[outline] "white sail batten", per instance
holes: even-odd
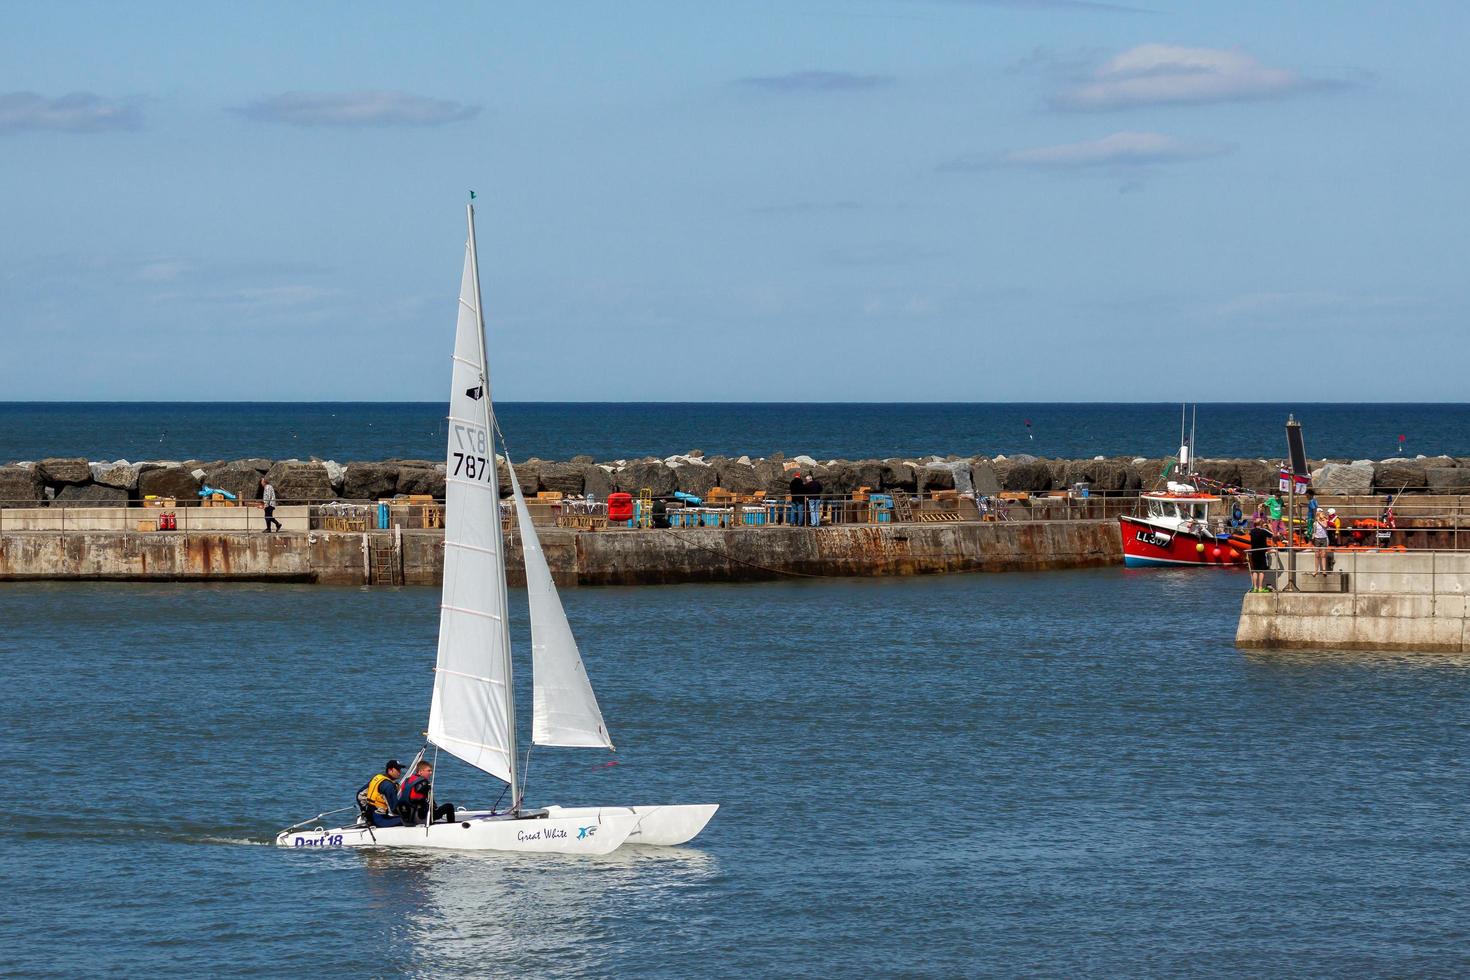
[[[613,748],[593,691],[513,468],[508,465],[526,572],[533,655],[533,744],[548,746]]]
[[[467,245],[458,311],[448,426],[444,569],[436,672],[427,733],[430,741],[471,765],[512,784],[515,779],[514,705],[509,663],[509,635],[504,613],[504,558],[496,467],[490,428],[488,373],[483,358],[478,285],[472,249]]]

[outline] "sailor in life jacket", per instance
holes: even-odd
[[[407,824],[413,825],[425,819],[428,812],[433,770],[432,764],[422,760],[415,768],[415,773],[404,782],[399,795],[399,811]],[[433,821],[454,821],[455,807],[447,803],[434,807]]]
[[[398,761],[390,759],[385,766],[383,772],[375,775],[357,792],[356,799],[365,820],[373,826],[380,827],[401,826],[403,822],[397,814],[400,804],[400,796],[397,785],[403,768]]]

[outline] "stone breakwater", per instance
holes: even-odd
[[[1005,491],[1040,493],[1087,482],[1093,494],[1129,494],[1157,484],[1167,461],[1156,457],[1046,459],[1023,455],[990,457],[962,456],[819,461],[808,456],[753,458],[707,457],[695,450],[683,455],[599,462],[583,455],[568,461],[525,460],[514,467],[525,492],[558,491],[569,496],[591,494],[602,500],[613,491],[636,493],[646,487],[659,497],[680,491],[702,497],[717,486],[736,493],[787,492],[792,466],[816,474],[828,495],[844,495],[865,486],[873,490],[915,493],[952,489],[990,495]],[[205,484],[248,500],[258,499],[260,478],[267,477],[282,501],[370,500],[408,494],[444,495],[445,465],[434,461],[399,459],[341,464],[331,460],[97,461],[73,457],[0,465],[0,507],[117,506],[152,495],[192,502]],[[1318,492],[1359,495],[1401,492],[1461,493],[1470,491],[1470,458],[1420,457],[1377,461],[1319,460],[1312,465]],[[1278,462],[1255,459],[1203,459],[1196,465],[1200,475],[1220,486],[1262,492],[1276,488]],[[509,493],[504,461],[498,459],[502,494]]]
[[[586,531],[548,526],[537,533],[554,578],[562,585],[629,585],[766,580],[790,576],[889,576],[1073,568],[1116,564],[1122,557],[1116,521],[1088,521],[911,525],[693,529],[677,531]],[[286,581],[346,585],[379,584],[381,568],[368,557],[380,548],[392,551],[397,580],[409,585],[435,585],[442,579],[443,532],[417,530],[394,533],[285,532],[280,534],[234,531],[139,534],[110,531],[0,533],[0,580],[187,581]],[[507,540],[507,564],[512,585],[524,585],[521,542],[514,530]]]

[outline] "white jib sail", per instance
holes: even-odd
[[[480,296],[468,247],[459,301],[448,427],[443,584],[436,673],[428,727],[428,740],[467,763],[510,783],[514,778],[513,692],[509,674],[509,636],[504,617],[504,562],[495,459],[488,424],[488,373],[483,366],[478,306]]]
[[[525,563],[533,654],[533,743],[538,745],[572,747],[613,748],[598,705],[513,468],[507,460]]]

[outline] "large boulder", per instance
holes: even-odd
[[[333,499],[335,495],[325,467],[319,462],[305,462],[293,460],[276,462],[265,476],[275,489],[278,501],[282,504],[329,500]]]
[[[931,493],[936,490],[947,490],[956,489],[955,472],[947,463],[929,463],[918,469],[917,478],[917,490],[920,494]]]
[[[1327,463],[1312,473],[1312,487],[1320,494],[1365,495],[1373,493],[1374,469],[1372,463],[1360,461],[1351,464]]]
[[[582,469],[583,493],[598,500],[605,500],[616,489],[612,468],[592,463],[583,463]]]
[[[1426,471],[1428,490],[1433,493],[1451,493],[1462,494],[1470,492],[1470,468],[1438,466],[1429,466]]]
[[[258,500],[261,492],[260,481],[263,474],[254,468],[231,462],[214,464],[204,468],[204,475],[202,481],[205,485],[233,494],[241,501]]]
[[[674,471],[661,461],[632,461],[615,473],[614,477],[617,488],[636,497],[643,488],[649,488],[655,497],[671,495],[678,487]]]
[[[177,464],[154,468],[140,467],[137,490],[138,496],[143,497],[149,496],[172,497],[181,502],[197,499],[200,482],[192,473],[190,468]]]
[[[32,507],[41,505],[45,499],[45,485],[35,467],[13,465],[0,466],[0,507]]]
[[[1135,492],[1141,487],[1141,477],[1136,467],[1120,460],[1079,460],[1070,462],[1065,472],[1065,485],[1070,486],[1077,483],[1087,483],[1091,493],[1116,493]]]
[[[83,458],[48,458],[37,463],[37,469],[43,481],[54,486],[73,484],[77,485],[91,483],[92,474],[89,462]]]
[[[128,502],[128,491],[121,488],[96,484],[79,485],[69,484],[62,487],[55,497],[54,506],[126,506]]]
[[[882,462],[882,489],[890,491],[898,490],[910,493],[917,492],[917,474],[913,465],[905,461],[897,459],[887,459]]]
[[[399,480],[400,468],[397,464],[370,462],[351,462],[345,468],[341,484],[343,498],[351,500],[376,500],[392,496],[399,491]],[[327,481],[330,486],[330,475],[323,466]]]
[[[1413,459],[1391,459],[1382,461],[1375,466],[1375,490],[1380,493],[1421,492],[1427,487],[1427,466],[1424,461]]]
[[[991,460],[981,458],[974,461],[971,465],[971,481],[975,493],[980,496],[994,496],[1001,491],[1000,481],[994,464]]]
[[[711,489],[718,485],[718,471],[712,466],[690,463],[674,466],[673,471],[677,486],[680,491],[702,498],[706,497]]]
[[[540,475],[540,487],[547,491],[556,491],[568,496],[582,495],[584,491],[584,465],[565,462],[551,462],[542,464]]]
[[[130,491],[137,488],[140,467],[125,460],[90,464],[91,476],[94,483]]]
[[[413,467],[401,467],[398,472],[396,491],[401,494],[416,495],[428,495],[437,500],[444,500],[446,490],[445,470],[441,466],[437,468]]]
[[[333,460],[326,460],[321,462],[327,473],[328,479],[336,495],[340,496],[344,484],[346,467]]]
[[[541,475],[544,464],[540,459],[534,457],[514,465],[515,474],[523,494],[528,497],[533,497],[542,489],[541,482]],[[511,492],[507,481],[506,493]]]
[[[1241,486],[1241,469],[1238,460],[1222,459],[1200,459],[1195,462],[1194,470],[1201,476],[1225,487],[1234,487]],[[1156,475],[1156,470],[1150,475]]]
[[[788,493],[792,473],[786,469],[784,458],[777,458],[777,454],[773,454],[771,458],[757,460],[753,465],[760,489],[767,493],[781,495]]]
[[[1263,460],[1240,459],[1236,461],[1239,473],[1239,484],[1242,488],[1260,493],[1277,489],[1279,484],[1279,467]]]
[[[1002,477],[1002,486],[1004,490],[1015,492],[1043,492],[1051,490],[1053,486],[1053,476],[1051,468],[1044,460],[1034,460],[1013,463],[1006,468]]]
[[[718,484],[725,489],[737,494],[752,494],[764,489],[754,465],[732,460],[723,460],[717,466]]]

